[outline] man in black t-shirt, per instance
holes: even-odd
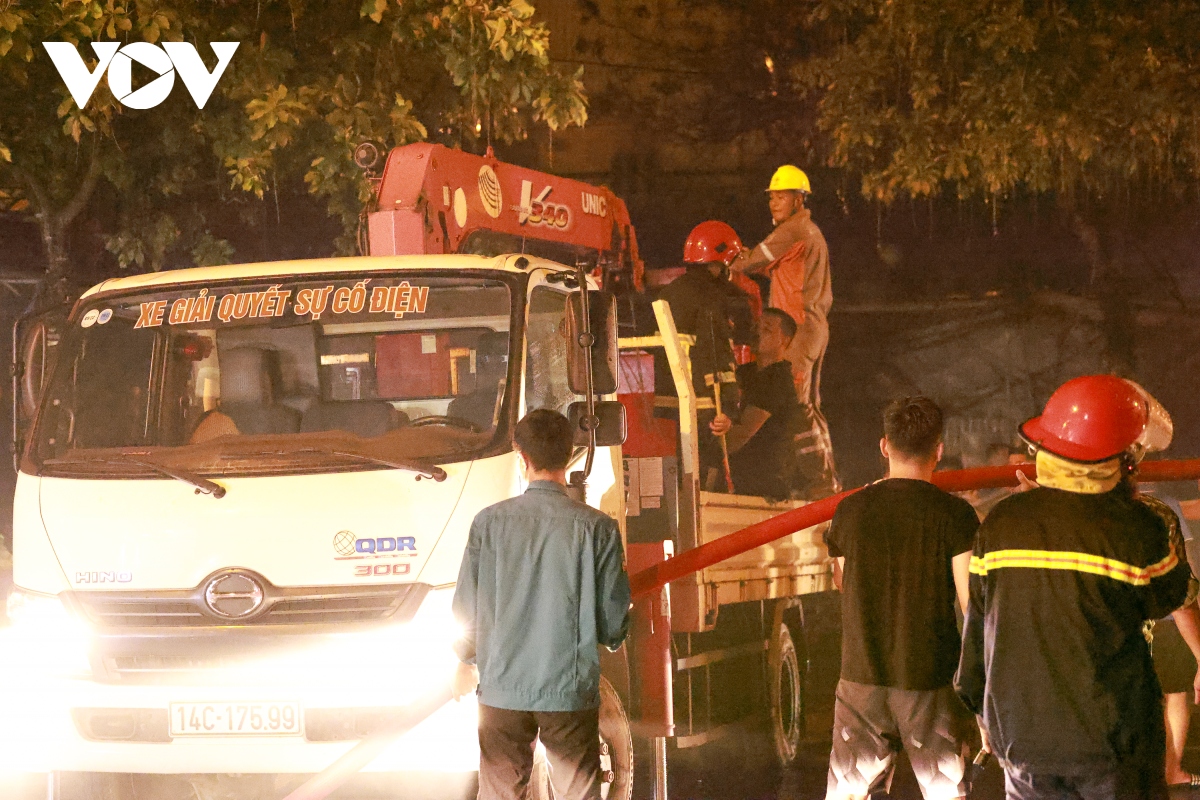
[[[890,784],[896,753],[904,747],[925,798],[965,797],[963,742],[972,722],[951,687],[961,646],[954,608],[956,598],[964,612],[967,605],[970,557],[978,521],[970,503],[939,490],[930,481],[942,453],[942,410],[928,398],[916,397],[893,402],[885,411],[881,450],[889,464],[889,477],[865,488],[840,503],[826,537],[829,553],[837,559],[835,575],[842,591],[843,640],[841,678],[837,687],[827,799],[864,798]]]
[[[767,307],[760,318],[756,362],[737,368],[737,380],[742,393],[743,407],[737,425],[725,414],[718,415],[709,426],[717,436],[725,433],[735,493],[761,496],[774,500],[788,499],[795,488],[794,448],[792,444],[801,416],[801,409],[795,393],[790,363],[782,357],[798,329],[795,322],[785,311]]]

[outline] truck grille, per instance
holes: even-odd
[[[105,629],[193,627],[217,627],[301,624],[310,625],[355,623],[396,619],[398,611],[403,607],[411,614],[424,595],[425,586],[418,584],[375,586],[309,587],[278,588],[264,582],[263,610],[246,620],[221,619],[210,611],[204,600],[203,585],[192,590],[148,592],[71,592],[69,601],[93,623]]]

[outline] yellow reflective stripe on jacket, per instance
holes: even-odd
[[[970,572],[977,575],[987,575],[989,571],[1005,568],[1021,568],[1071,570],[1103,576],[1134,585],[1148,585],[1152,579],[1168,573],[1179,563],[1173,551],[1158,562],[1146,567],[1139,567],[1115,560],[1082,552],[1012,549],[986,553],[983,557],[972,556],[970,563]]]

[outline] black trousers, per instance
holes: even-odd
[[[481,756],[479,776],[479,800],[527,800],[530,794],[530,781],[536,740],[540,737],[546,751],[555,797],[559,800],[599,800],[601,787],[599,740],[599,709],[563,712],[536,712],[507,710],[479,704],[479,739]]]
[[[1163,759],[1150,762],[1145,761],[1119,764],[1093,770],[1087,774],[1070,776],[1033,774],[1011,766],[1005,768],[1006,800],[1166,800],[1168,794],[1165,782]]]

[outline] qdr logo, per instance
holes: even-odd
[[[165,42],[160,46],[145,42],[136,42],[122,46],[117,42],[92,42],[91,46],[98,60],[97,67],[90,71],[74,45],[67,42],[42,42],[78,107],[84,108],[94,92],[102,76],[107,72],[108,85],[116,99],[127,108],[143,110],[156,107],[165,100],[172,90],[177,72],[199,108],[203,109],[239,46],[239,42],[212,42],[211,46],[218,59],[216,67],[210,73],[193,45],[185,42]],[[132,87],[132,66],[135,61],[160,76],[135,91]]]
[[[333,546],[340,559],[356,559],[394,555],[416,555],[416,537],[399,537],[357,538],[351,531],[340,531],[334,537]]]

